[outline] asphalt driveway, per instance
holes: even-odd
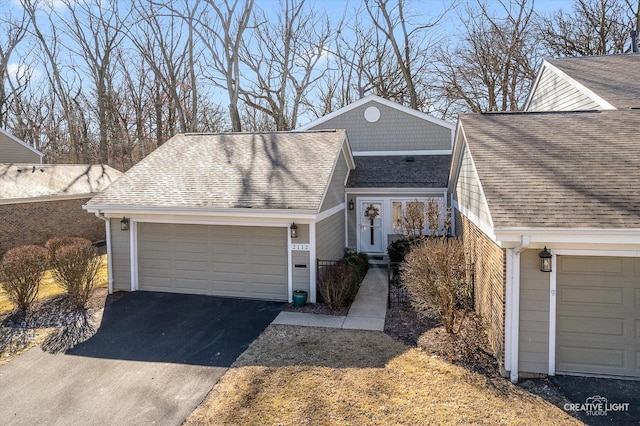
[[[559,391],[570,401],[569,405],[561,407],[567,411],[573,411],[577,414],[578,418],[588,425],[640,425],[640,381],[604,378],[569,376],[557,375],[549,379],[557,386]]]
[[[281,303],[200,296],[145,292],[133,292],[105,307],[100,327],[90,339],[63,353],[52,355],[36,347],[0,368],[0,424],[55,424],[59,425],[78,424],[120,424],[181,424],[186,417],[201,401],[233,362],[268,325],[283,308]]]

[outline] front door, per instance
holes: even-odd
[[[383,235],[383,205],[381,202],[369,201],[362,201],[359,203],[360,243],[359,251],[367,253],[380,253],[384,252]]]

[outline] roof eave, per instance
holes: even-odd
[[[562,244],[571,244],[582,245],[589,244],[622,245],[630,245],[640,247],[640,227],[636,228],[592,228],[586,227],[578,228],[524,227],[495,227],[494,230],[496,239],[501,247],[506,248],[519,244],[523,235],[529,236],[534,247],[536,242],[543,245]]]

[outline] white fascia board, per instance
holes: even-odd
[[[252,220],[264,219],[301,220],[314,221],[317,215],[316,210],[282,209],[232,209],[180,208],[138,206],[90,205],[82,205],[83,209],[91,213],[99,212],[104,213],[105,217],[113,217],[128,216],[154,218],[217,218]]]
[[[455,126],[447,121],[432,116],[432,115],[415,110],[389,100],[380,97],[376,95],[369,95],[362,98],[331,113],[319,118],[294,130],[297,131],[302,131],[311,129],[325,122],[370,102],[375,102],[422,119],[449,129],[454,130]]]
[[[342,146],[342,150],[345,156],[349,170],[355,169],[355,162],[352,150],[348,139],[348,134],[347,136],[345,132],[345,135]]]
[[[502,248],[507,248],[515,246],[519,243],[521,235],[525,234],[531,236],[531,246],[573,244],[594,244],[611,246],[612,245],[617,245],[640,246],[640,229],[622,229],[618,228],[612,229],[584,228],[544,228],[515,227],[511,228],[495,228],[496,240]]]
[[[357,151],[353,152],[353,157],[376,156],[426,156],[447,155],[451,155],[453,151],[449,150],[410,150],[402,151],[395,150],[391,151]]]
[[[13,141],[28,149],[39,156],[40,158],[40,163],[42,163],[42,161],[44,154],[31,146],[14,135],[0,128],[0,133],[4,134],[6,136]]]
[[[604,99],[587,87],[580,83],[569,75],[555,66],[550,63],[545,61],[544,67],[555,73],[566,81],[572,86],[599,104],[600,104],[602,110],[616,110],[616,108]]]
[[[318,208],[318,214],[324,203],[325,199],[331,185],[335,171],[339,162],[341,157],[344,155],[345,160],[347,167],[347,175],[344,182],[342,184],[344,187],[349,176],[351,169],[355,168],[355,164],[351,156],[351,162],[346,154],[345,149],[346,136],[343,140],[340,151],[339,151],[333,164],[331,172],[325,186]]]
[[[24,204],[25,203],[47,202],[56,201],[78,199],[91,198],[98,193],[86,193],[84,194],[63,195],[57,196],[44,196],[32,197],[20,198],[0,199],[0,205]]]
[[[529,111],[530,104],[534,94],[537,89],[540,80],[542,75],[545,68],[548,63],[545,59],[543,61],[539,68],[534,82],[531,88],[523,109],[523,111]]]
[[[448,186],[450,192],[454,194],[456,187],[458,178],[462,160],[462,153],[466,145],[466,137],[460,119],[458,120],[455,136],[455,140],[452,153],[452,158],[449,177]]]
[[[441,196],[444,191],[447,191],[447,188],[346,188],[346,193],[354,195],[367,195],[394,196],[398,196],[429,195],[433,194],[436,195]]]

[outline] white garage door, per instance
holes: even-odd
[[[287,300],[287,228],[194,225],[138,223],[138,278],[140,290],[200,294],[273,300]]]
[[[557,337],[556,364],[558,372],[569,372],[640,377],[640,258],[558,256],[557,289]]]

